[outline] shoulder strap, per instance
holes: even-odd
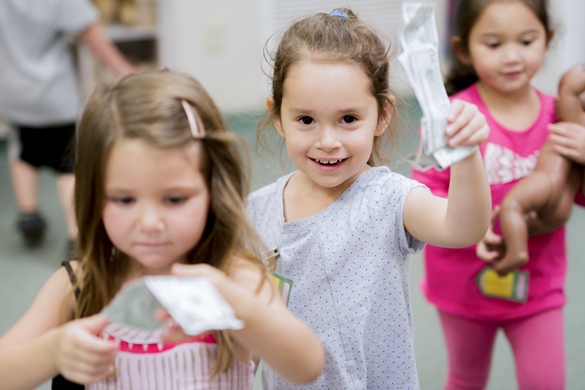
[[[61,264],[67,271],[69,275],[70,279],[71,282],[73,286],[76,284],[77,280],[73,270],[70,264],[70,261],[63,261]],[[78,286],[75,290],[75,295],[76,301],[79,297],[80,291],[80,289]]]

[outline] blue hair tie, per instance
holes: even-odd
[[[330,16],[336,16],[345,18],[349,18],[347,14],[347,13],[344,12],[340,10],[335,10],[330,13]]]

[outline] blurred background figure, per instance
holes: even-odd
[[[57,173],[57,185],[61,205],[65,213],[69,240],[68,250],[72,248],[77,235],[75,224],[72,199],[74,184],[73,168],[75,159],[73,151],[75,135],[75,122],[81,97],[76,70],[75,59],[71,44],[76,37],[89,48],[93,55],[118,77],[134,71],[133,67],[107,38],[99,22],[99,12],[89,0],[2,0],[0,4],[0,97],[0,116],[11,125],[9,152],[11,177],[18,208],[17,227],[27,246],[36,246],[42,241],[47,224],[38,206],[37,197],[38,172],[40,167],[49,167]]]

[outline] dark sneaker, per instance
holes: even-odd
[[[35,212],[25,213],[21,212],[18,217],[17,225],[19,230],[24,238],[25,242],[28,246],[36,246],[40,244],[44,235],[46,228],[46,223],[44,219],[39,212]]]

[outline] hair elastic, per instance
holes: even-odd
[[[347,14],[343,11],[339,10],[335,10],[330,13],[330,16],[336,16],[345,18],[349,18]]]
[[[181,102],[186,114],[189,124],[192,135],[194,139],[201,139],[205,138],[205,129],[199,116],[190,104],[186,100],[182,99]]]

